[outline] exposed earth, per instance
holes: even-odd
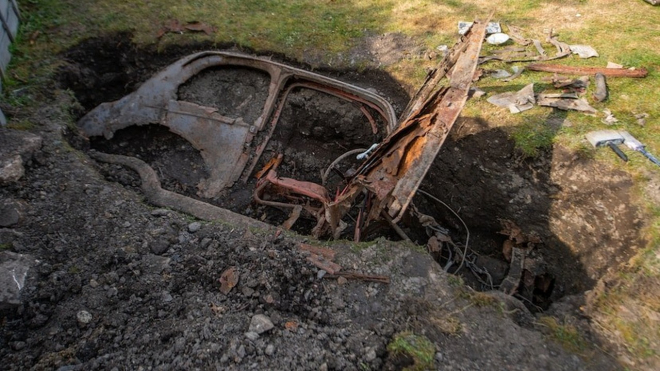
[[[198,198],[195,186],[207,173],[198,151],[181,138],[156,125],[132,127],[117,133],[112,140],[81,138],[67,120],[77,118],[100,103],[121,98],[162,67],[208,44],[162,51],[138,50],[120,36],[85,41],[64,55],[67,60],[50,100],[35,112],[21,113],[39,124],[29,132],[0,128],[0,159],[19,169],[0,186],[1,223],[0,242],[4,261],[18,261],[29,269],[17,303],[2,309],[0,357],[6,369],[108,370],[189,369],[299,369],[392,370],[412,366],[415,359],[391,346],[404,332],[426,337],[433,345],[429,364],[417,360],[417,367],[452,370],[607,370],[620,368],[607,343],[591,334],[588,314],[581,310],[599,280],[629,260],[644,244],[639,235],[643,218],[633,199],[631,177],[556,145],[533,159],[521,157],[506,131],[475,118],[460,117],[421,187],[457,212],[470,229],[470,262],[488,271],[490,282],[470,268],[445,272],[447,257],[427,253],[427,237],[415,223],[401,224],[414,243],[403,242],[386,226],[374,229],[367,242],[319,241],[307,236],[309,227],[303,221],[296,234],[278,228],[287,215],[252,203],[252,184],[235,187],[218,199],[203,200],[256,219],[249,229],[227,221],[203,222],[172,210],[155,208],[143,199],[138,174],[127,168],[90,159],[89,150],[137,156],[156,169],[165,189]],[[356,124],[359,111],[339,100],[301,89],[293,92],[270,150],[284,150],[283,174],[319,183],[321,170],[347,149],[364,148],[381,139]],[[529,255],[536,269],[514,298],[496,290],[508,273],[510,264],[503,249],[507,221],[538,239]],[[378,91],[400,112],[410,98],[394,79],[379,70],[353,71],[320,71],[341,80]],[[199,75],[178,93],[200,103],[214,99],[210,92],[241,80],[249,87],[265,84],[250,72],[223,70]],[[300,243],[332,248],[343,271],[389,277],[389,284],[334,276],[309,263]],[[419,208],[445,226],[456,243],[466,238],[464,227],[448,209],[420,193],[414,199]],[[580,346],[577,351],[557,342],[546,321],[549,317],[580,330]],[[547,124],[559,128],[563,123],[560,115],[550,115]]]

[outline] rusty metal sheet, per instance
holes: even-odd
[[[486,22],[476,22],[456,48],[459,52],[453,65],[451,58],[446,59],[438,69],[441,73],[446,70],[451,76],[449,86],[438,90],[421,106],[413,104],[411,115],[382,145],[366,162],[379,163],[371,168],[364,169],[367,183],[375,187],[386,188],[394,187],[387,192],[381,189],[379,193],[379,199],[384,193],[388,193],[386,205],[387,212],[396,223],[402,216],[423,179],[467,100],[468,91],[478,63],[478,59],[485,33]],[[418,95],[418,99],[422,99],[433,90],[425,86],[423,93]],[[380,168],[385,169],[384,173]]]
[[[287,178],[279,178],[274,170],[270,170],[265,179],[273,184],[312,198],[325,203],[329,201],[328,191],[322,186],[314,183]]]
[[[232,119],[219,115],[208,108],[187,102],[170,101],[167,107],[167,114],[162,123],[175,133],[189,141],[193,146],[199,150],[209,170],[209,177],[201,182],[198,187],[201,196],[211,198],[221,191],[225,186],[230,185],[240,176],[240,170],[245,164],[242,156],[245,142],[250,131],[250,127],[240,119]]]

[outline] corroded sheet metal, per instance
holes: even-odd
[[[385,210],[395,222],[401,218],[463,107],[478,63],[478,59],[485,33],[486,22],[476,22],[471,29],[432,73],[409,106],[400,125],[362,165],[349,190],[343,197],[328,207],[337,209],[326,214],[332,219],[340,215],[346,208],[346,203],[350,203],[363,187],[372,192],[377,199],[369,213],[367,221],[381,217],[381,211]],[[450,76],[449,86],[437,88],[437,84],[446,75]],[[338,220],[329,220],[332,230],[336,227]]]

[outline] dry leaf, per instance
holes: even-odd
[[[287,321],[285,324],[285,328],[288,330],[293,332],[293,331],[297,330],[298,326],[298,323],[294,321]]]
[[[219,281],[221,285],[220,290],[223,294],[227,295],[232,289],[232,288],[236,286],[239,280],[239,275],[237,271],[236,267],[230,267],[222,273],[221,277],[220,277]]]
[[[437,252],[441,251],[440,245],[437,238],[434,236],[433,236],[429,238],[428,243],[428,250],[430,253]]]

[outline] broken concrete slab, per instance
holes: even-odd
[[[534,85],[533,83],[526,86],[518,92],[507,92],[495,95],[487,99],[488,102],[500,107],[509,109],[511,113],[519,113],[533,108],[536,102],[533,89]]]
[[[26,278],[30,269],[37,261],[30,256],[7,251],[2,251],[0,254],[0,308],[8,308],[20,305],[22,303],[21,298],[21,293],[25,285]]]

